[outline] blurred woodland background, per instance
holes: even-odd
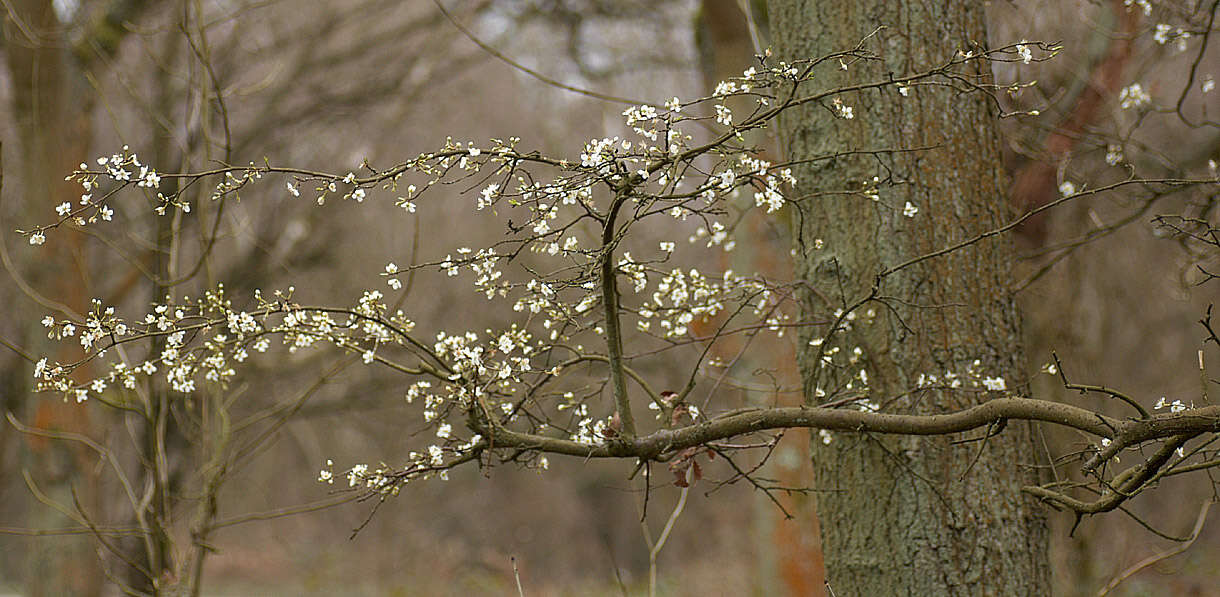
[[[647,580],[649,557],[630,465],[552,458],[549,472],[462,469],[449,480],[419,483],[375,508],[316,480],[324,464],[396,458],[418,422],[401,415],[403,388],[349,361],[305,353],[252,363],[219,406],[154,396],[148,412],[126,412],[31,393],[33,361],[52,349],[39,322],[48,312],[87,312],[93,297],[137,311],[162,297],[224,284],[232,296],[294,285],[298,299],[348,302],[385,281],[377,276],[387,260],[437,259],[463,238],[494,239],[503,229],[465,216],[466,202],[410,217],[388,203],[291,204],[280,185],[253,186],[239,201],[197,202],[197,212],[157,218],[147,205],[118,205],[108,233],[66,232],[37,252],[12,231],[47,220],[60,202],[79,200],[80,184],[63,181],[78,165],[129,147],[161,172],[200,170],[221,163],[274,162],[331,170],[390,163],[454,141],[522,137],[524,146],[575,157],[587,139],[621,133],[623,104],[562,88],[566,85],[640,103],[708,95],[717,81],[740,74],[767,43],[765,3],[733,0],[484,0],[430,1],[6,0],[0,81],[3,192],[0,203],[4,273],[0,285],[0,399],[9,418],[0,427],[0,590],[23,595],[117,595],[107,573],[136,588],[143,582],[115,562],[139,524],[104,454],[118,460],[136,487],[157,487],[147,511],[157,514],[166,552],[140,558],[208,557],[202,571],[205,594],[352,595],[505,594],[515,590],[514,559],[527,595],[635,595]],[[1002,120],[1012,201],[1027,209],[1053,200],[1064,180],[1092,181],[1093,187],[1126,177],[1125,162],[1166,177],[1206,173],[1209,160],[1220,160],[1220,132],[1184,115],[1220,110],[1220,91],[1178,97],[1184,84],[1220,77],[1220,49],[1197,32],[1214,32],[1217,2],[1070,1],[991,2],[991,45],[1037,40],[1063,44],[1053,61],[996,66],[998,83],[1037,82],[1005,97],[1009,110],[1039,110],[1040,117]],[[1146,399],[1188,397],[1199,388],[1199,320],[1218,296],[1215,284],[1198,286],[1199,253],[1151,220],[1191,208],[1135,190],[1052,209],[1018,233],[1028,354],[1039,365],[1055,350],[1075,380],[1113,387]],[[746,484],[721,487],[698,484],[657,562],[663,595],[810,595],[822,591],[816,517],[807,495],[783,496],[792,519]],[[1087,519],[1069,536],[1072,517],[1052,515],[1056,593],[1089,596],[1142,559],[1177,545],[1118,513]],[[1211,519],[1189,550],[1139,573],[1115,594],[1220,595],[1220,527]],[[722,388],[742,404],[785,403],[796,373],[790,346],[759,341]],[[783,275],[789,270],[785,223],[757,218],[739,223],[737,250],[698,265]],[[1189,535],[1213,485],[1183,476],[1130,507],[1142,520],[1174,536]],[[402,305],[418,322],[461,314],[490,327],[498,323],[479,295],[420,275]],[[793,431],[768,465],[770,476],[796,488],[808,477],[804,435]],[[1034,384],[1038,395],[1107,410],[1105,400],[1067,393],[1054,377],[1041,375]],[[668,516],[678,489],[662,485],[653,491],[647,522],[656,534]],[[1134,82],[1164,111],[1123,109]],[[680,386],[685,380],[660,367],[648,376]],[[206,540],[191,535],[200,516],[211,517]],[[1046,440],[1064,447],[1081,440],[1065,432]]]

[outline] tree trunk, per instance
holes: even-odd
[[[807,104],[781,121],[782,149],[790,161],[842,151],[936,147],[916,152],[842,157],[796,168],[798,216],[793,218],[797,275],[811,290],[802,298],[803,320],[832,321],[834,312],[868,296],[878,271],[999,226],[1010,218],[992,106],[981,92],[965,94],[945,87],[916,86],[904,97],[893,87],[841,96],[841,102],[854,109],[854,119],[835,118],[830,105]],[[838,433],[826,445],[816,433],[811,448],[829,585],[837,595],[1042,595],[1050,593],[1046,524],[1038,505],[1019,491],[1034,480],[1035,455],[1029,426],[1014,424],[985,442],[950,443],[963,438],[917,438]],[[1019,315],[1009,289],[1011,253],[1007,239],[987,241],[901,271],[881,281],[878,300],[862,306],[850,331],[833,336],[833,346],[810,345],[827,330],[812,330],[803,336],[798,355],[807,401],[820,403],[819,393],[861,387],[861,369],[867,372],[868,397],[886,412],[929,413],[962,408],[1003,394],[981,388],[981,378],[1003,377],[1009,392],[1024,390],[1025,363],[1020,344]],[[934,0],[923,2],[774,0],[770,5],[771,31],[779,59],[810,58],[853,48],[878,27],[886,26],[866,42],[883,59],[824,68],[814,75],[819,92],[850,82],[881,81],[941,65],[957,51],[986,47],[983,4]],[[917,390],[920,374],[935,375],[939,383]],[[832,365],[821,365],[822,350],[837,348]],[[919,209],[914,218],[903,215],[907,201]],[[880,197],[864,194],[875,183]]]

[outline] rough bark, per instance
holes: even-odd
[[[933,150],[882,155],[880,161],[868,155],[797,168],[797,217],[793,218],[797,273],[812,289],[803,299],[804,319],[825,320],[835,311],[869,295],[877,273],[896,263],[943,247],[1004,223],[1009,215],[993,110],[983,95],[921,85],[904,97],[892,88],[841,97],[856,115],[850,120],[835,118],[827,107],[810,104],[788,114],[781,124],[783,150],[790,161],[845,150],[936,146]],[[823,543],[830,586],[840,595],[1045,595],[1050,591],[1045,522],[1038,505],[1018,490],[1034,481],[1030,466],[1036,460],[1028,424],[1013,424],[1005,433],[980,443],[952,444],[961,437],[927,438],[835,433],[829,445],[811,442]],[[976,372],[1004,378],[1010,390],[1022,386],[1025,365],[1020,344],[1019,316],[1009,289],[1011,252],[1006,242],[986,242],[906,269],[881,281],[880,296],[895,299],[866,305],[877,313],[871,324],[863,317],[835,342],[846,353],[859,346],[864,357],[850,368],[819,367],[819,350],[807,342],[825,329],[805,335],[798,356],[806,393],[813,404],[818,388],[830,391],[867,369],[870,397],[890,412],[931,413],[967,407],[997,395],[967,386],[968,390],[915,390],[920,374],[965,376],[977,358]],[[850,81],[881,80],[943,63],[957,51],[986,46],[983,4],[942,0],[923,2],[774,0],[770,6],[771,31],[779,59],[814,57],[853,48],[878,26],[886,26],[866,42],[882,59],[824,71],[818,88],[827,89]],[[881,179],[879,201],[862,192],[875,175]],[[901,214],[907,201],[920,209],[913,219]]]

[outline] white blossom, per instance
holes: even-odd
[[[1143,89],[1141,84],[1134,83],[1120,90],[1119,99],[1121,109],[1138,108],[1148,105],[1151,101],[1151,96]]]
[[[982,381],[987,390],[994,391],[1002,391],[1006,390],[1006,383],[1004,378],[998,376],[996,377],[992,377],[984,378]]]
[[[1021,43],[1016,45],[1016,50],[1019,56],[1024,64],[1029,64],[1032,59],[1032,53],[1029,47],[1025,43]]]

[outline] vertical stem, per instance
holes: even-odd
[[[205,454],[209,454],[209,460],[204,469],[206,472],[202,498],[196,513],[196,518],[191,531],[194,553],[193,561],[189,571],[191,575],[189,593],[193,597],[200,597],[202,590],[203,569],[207,557],[213,550],[209,543],[218,511],[218,495],[227,474],[228,463],[226,453],[232,434],[232,430],[225,402],[222,397],[215,396],[205,402],[213,412],[201,412],[203,430],[201,440]]]
[[[624,438],[628,439],[635,438],[636,430],[626,388],[622,354],[622,341],[619,314],[619,297],[614,269],[614,223],[618,210],[626,199],[630,188],[630,183],[624,183],[616,192],[615,198],[606,217],[602,235],[601,289],[604,308],[608,358],[613,389]]]
[[[663,529],[661,534],[654,544],[651,540],[646,521],[641,522],[645,532],[645,537],[649,544],[649,597],[655,597],[656,589],[657,558],[667,542],[677,520],[682,513],[684,509],[693,479],[693,468],[688,468],[685,474],[687,485],[681,489],[680,496]]]

